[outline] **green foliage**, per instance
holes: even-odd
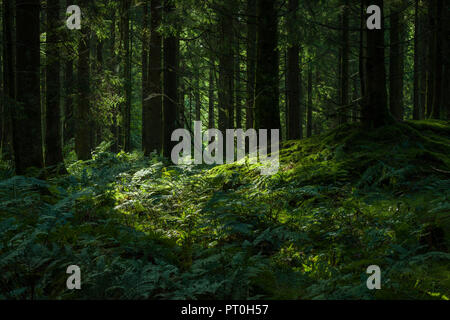
[[[299,142],[289,141],[282,148],[280,173],[270,177],[260,176],[257,166],[235,164],[206,168],[202,166],[172,166],[159,157],[145,158],[141,153],[109,154],[109,144],[103,144],[95,150],[92,161],[68,163],[69,175],[40,180],[32,177],[12,176],[7,166],[1,167],[0,198],[0,298],[9,299],[258,299],[448,299],[450,291],[449,216],[449,127],[443,123],[421,122],[388,127],[373,133],[362,132],[359,128],[347,126],[324,135]],[[372,292],[365,287],[366,269],[372,263],[382,268],[382,290]],[[66,267],[74,263],[82,269],[82,290],[66,290]]]

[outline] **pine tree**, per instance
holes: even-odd
[[[16,75],[17,79],[16,100],[13,113],[13,139],[16,173],[20,175],[25,173],[27,168],[33,167],[42,168],[43,164],[42,142],[41,119],[40,70],[40,0],[16,0]]]
[[[45,143],[45,166],[50,167],[63,163],[61,129],[60,84],[60,49],[59,45],[60,41],[60,33],[58,29],[60,22],[59,15],[60,9],[59,0],[47,0],[47,25],[46,48],[46,120]]]

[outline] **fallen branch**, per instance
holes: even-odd
[[[435,168],[432,166],[430,167],[437,172],[441,173],[450,174],[450,171],[447,171]]]

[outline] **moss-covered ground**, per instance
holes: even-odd
[[[103,151],[105,144],[95,152],[93,161],[68,161],[69,175],[49,177],[45,181],[32,177],[13,176],[8,166],[3,163],[0,173],[0,298],[53,299],[105,298],[112,299],[442,299],[450,298],[450,125],[444,122],[416,121],[403,123],[369,132],[354,125],[343,126],[331,132],[300,141],[284,142],[280,151],[281,170],[273,176],[262,176],[257,165],[231,164],[213,167],[203,166],[173,166],[159,157],[147,158],[137,153],[116,155]],[[66,267],[73,264],[80,266],[82,273],[82,290],[66,290]],[[366,268],[371,265],[379,265],[382,272],[382,290],[368,290]]]

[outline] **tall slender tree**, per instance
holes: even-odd
[[[74,61],[71,57],[65,62],[64,71],[64,116],[63,133],[64,143],[68,143],[70,139],[74,138],[74,91],[73,89],[75,80],[74,79]]]
[[[350,53],[349,20],[349,0],[343,0],[343,8],[342,19],[341,28],[342,26],[341,35],[341,42],[340,77],[340,103],[339,120],[339,124],[346,123],[348,119],[349,91],[350,86],[349,81],[349,57]]]
[[[246,92],[247,90],[246,107],[246,128],[254,128],[254,113],[255,91],[255,81],[256,59],[256,47],[257,25],[257,0],[247,0],[247,58],[247,66],[246,70],[247,74],[247,85]]]
[[[143,115],[143,147],[145,154],[149,154],[154,151],[162,152],[162,132],[163,128],[162,107],[162,74],[163,70],[162,65],[162,36],[159,29],[161,25],[162,17],[162,4],[160,0],[151,0],[151,10],[149,59],[148,68],[148,88],[147,92],[148,96],[144,98]]]
[[[111,18],[110,31],[110,39],[109,54],[108,69],[111,74],[116,75],[118,71],[118,59],[119,55],[116,54],[116,48],[117,20],[117,15],[116,10],[112,10],[110,20]],[[119,146],[120,128],[118,124],[119,112],[120,112],[118,104],[114,104],[112,110],[112,122],[110,126],[110,130],[112,134],[113,142],[111,149],[112,152],[115,153],[119,152]]]
[[[432,117],[433,107],[434,81],[435,79],[433,71],[435,56],[435,46],[434,37],[435,33],[436,21],[435,9],[434,2],[437,0],[428,0],[424,2],[427,12],[427,42],[425,43],[426,49],[426,92],[425,90],[426,98],[426,118]]]
[[[288,131],[288,139],[298,139],[302,138],[303,128],[301,116],[300,93],[300,89],[301,85],[300,80],[301,75],[299,65],[299,53],[300,49],[299,42],[297,37],[298,31],[296,27],[298,23],[298,16],[297,14],[299,2],[298,0],[289,0],[288,6],[289,10],[289,15],[287,23],[288,31],[288,36],[291,40],[287,52],[287,111],[286,116],[288,119],[287,127]]]
[[[234,36],[233,27],[233,19],[232,15],[233,11],[233,1],[226,1],[221,9],[219,14],[220,36],[221,38],[218,44],[219,46],[219,81],[218,85],[219,97],[219,130],[224,133],[226,129],[234,128],[234,69],[233,46],[233,40]]]
[[[279,106],[279,55],[277,50],[278,40],[278,13],[275,7],[275,2],[271,0],[258,0],[258,16],[257,39],[257,54],[255,98],[256,96],[255,107],[256,129],[281,129]]]
[[[146,131],[145,133],[146,128],[144,125],[144,120],[146,116],[146,100],[148,96],[149,92],[148,79],[149,72],[148,68],[149,52],[148,48],[149,44],[150,36],[148,25],[149,16],[148,11],[149,0],[144,0],[142,4],[143,11],[142,22],[142,33],[141,37],[142,49],[142,55],[141,60],[142,66],[141,70],[142,76],[142,112],[142,123],[143,121],[142,130],[142,149],[145,153],[146,148],[144,138],[145,140]]]
[[[419,34],[420,30],[419,23],[420,23],[419,16],[419,0],[415,0],[414,17],[414,64],[413,87],[413,120],[420,120],[420,78],[419,71],[420,73],[419,56],[419,51],[420,53],[419,44]]]
[[[131,98],[132,90],[131,67],[130,33],[130,12],[131,0],[121,0],[121,20],[122,42],[122,57],[124,66],[123,67],[123,74],[125,94],[125,101],[122,108],[122,143],[123,149],[127,152],[131,150]]]
[[[178,98],[177,83],[178,61],[177,62],[178,55],[177,50],[179,49],[177,36],[174,34],[169,34],[164,39],[163,49],[164,71],[164,87],[163,110],[164,127],[163,134],[163,156],[170,157],[172,150],[176,143],[177,142],[171,141],[172,134],[177,128],[177,106]],[[164,11],[167,18],[175,12],[175,4],[173,0],[165,0],[164,5]]]
[[[359,46],[359,55],[358,59],[359,65],[359,73],[360,87],[362,103],[361,104],[365,103],[366,99],[367,92],[366,87],[367,89],[366,76],[366,57],[367,53],[366,42],[367,35],[365,27],[366,20],[365,11],[365,6],[366,2],[361,0],[360,9],[360,23]]]
[[[443,79],[443,91],[442,106],[443,112],[445,109],[446,115],[446,119],[450,120],[450,54],[443,54],[443,66],[444,70]],[[447,53],[450,52],[450,40],[448,36],[450,33],[450,22],[448,19],[448,14],[443,16],[443,29],[441,34],[442,38],[441,39],[443,43],[443,53]],[[450,13],[450,2],[445,0],[443,12]],[[447,17],[447,19],[444,18]]]
[[[25,173],[26,169],[30,167],[36,167],[41,168],[43,164],[42,142],[41,119],[40,72],[40,0],[16,0],[16,74],[17,78],[16,101],[13,114],[13,135],[16,173],[20,175]]]
[[[384,21],[384,0],[375,0],[369,1],[365,0],[367,5],[376,5],[381,9],[382,21],[381,29],[366,30],[367,48],[367,52],[365,56],[365,76],[366,94],[362,111],[362,121],[364,126],[369,129],[380,127],[389,123],[392,119],[388,109],[387,102],[386,73],[385,64]]]
[[[402,18],[402,7],[397,3],[393,3],[391,6],[390,21],[390,53],[389,76],[389,100],[390,112],[397,120],[403,120],[404,107],[403,104],[403,86],[404,68],[403,45],[403,28],[404,22]]]
[[[440,119],[441,117],[442,91],[443,85],[442,81],[443,77],[443,36],[443,10],[444,6],[443,4],[443,0],[432,0],[432,7],[434,19],[433,40],[433,55],[432,59],[433,63],[432,66],[433,87],[432,96],[432,110],[430,116],[435,119]]]
[[[242,128],[242,122],[241,89],[241,68],[240,45],[240,33],[239,22],[237,22],[238,26],[235,28],[236,32],[236,36],[235,60],[234,72],[235,74],[235,104],[234,102],[235,108],[235,115],[236,121],[235,128]]]
[[[308,68],[308,95],[307,124],[307,137],[311,137],[312,135],[312,130],[313,126],[312,121],[313,102],[312,75],[312,65],[310,64]]]
[[[59,0],[47,0],[47,10],[46,14],[47,22],[46,51],[46,107],[45,156],[45,165],[49,167],[63,163],[61,129],[60,84],[60,49],[59,45],[60,41],[60,31],[57,29],[61,26],[59,17],[60,11],[60,5]]]
[[[8,153],[10,158],[13,152],[12,147],[12,137],[11,114],[15,96],[15,81],[13,49],[13,12],[13,8],[10,1],[3,1],[2,20],[2,38],[3,42],[2,46],[3,50],[2,63],[3,90],[2,103],[2,115],[0,120],[2,123],[1,128],[2,132],[1,133],[0,150],[3,154]]]
[[[427,114],[428,81],[429,69],[429,20],[426,14],[426,3],[423,1],[419,1],[418,23],[420,32],[419,33],[420,40],[418,43],[418,50],[420,71],[419,78],[419,93],[420,115],[420,119],[425,119]]]
[[[88,23],[85,22],[81,30],[78,47],[78,80],[78,101],[75,112],[75,150],[79,160],[88,160],[91,156],[90,133],[91,107],[90,98],[90,35],[91,31]],[[89,4],[88,0],[81,0],[81,7],[88,8]],[[84,21],[86,21],[87,17],[85,14]],[[85,13],[87,9],[82,12]]]
[[[211,65],[209,69],[209,98],[208,123],[208,128],[215,128],[215,107],[214,109],[215,103],[214,95],[215,75],[214,60],[210,61]]]
[[[195,87],[194,91],[195,111],[195,120],[197,121],[201,121],[201,106],[200,87],[200,73],[199,66],[198,64],[195,68],[194,75],[194,87]]]

